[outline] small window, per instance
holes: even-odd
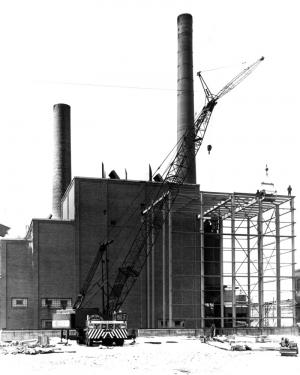
[[[28,298],[12,298],[12,307],[15,308],[26,308],[28,305]]]
[[[185,322],[180,320],[175,320],[174,322],[174,326],[177,327],[184,328]]]
[[[42,329],[52,329],[52,321],[50,320],[42,320],[41,323]]]
[[[159,321],[158,319],[158,328],[164,328],[168,327],[168,320],[163,321],[161,318]]]
[[[300,291],[300,279],[298,279],[297,282],[296,288],[299,293]]]
[[[42,298],[41,302],[41,306],[50,309],[64,309],[71,308],[72,306],[72,299],[70,298]]]
[[[175,328],[184,328],[185,324],[185,321],[181,320],[172,320],[172,327]],[[162,319],[158,320],[158,328],[164,328],[169,327],[169,321],[167,320],[166,319],[164,323]]]

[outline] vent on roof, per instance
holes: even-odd
[[[120,179],[120,178],[116,172],[117,171],[113,170],[109,173],[109,177],[112,179]]]

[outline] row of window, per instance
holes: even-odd
[[[72,299],[70,298],[42,298],[41,301],[41,307],[45,308],[54,309],[62,309],[71,308],[72,306]],[[14,308],[27,308],[28,306],[28,298],[12,298],[11,301],[11,306]]]

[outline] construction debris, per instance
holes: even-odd
[[[212,338],[203,336],[200,337],[201,342],[206,343],[219,349],[230,351],[246,351],[250,350],[255,351],[279,351],[288,353],[288,350],[280,348],[280,345],[277,339],[273,340],[269,337],[265,335],[255,336],[248,336],[232,335],[227,336],[216,336]],[[289,351],[291,352],[295,352],[298,347],[295,347]],[[284,355],[290,355],[288,354],[281,354]]]
[[[58,353],[62,353],[66,352],[71,353],[75,351],[64,351],[60,348],[59,348],[54,345],[49,345],[49,339],[42,339],[44,340],[38,339],[18,341],[4,342],[0,342],[0,355],[5,355],[10,354],[14,355],[19,354],[26,354],[30,355],[43,354]],[[41,344],[41,342],[48,342],[48,344]]]

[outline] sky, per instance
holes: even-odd
[[[204,104],[204,96],[196,74],[200,69],[212,92],[216,93],[242,69],[264,55],[265,60],[245,81],[220,100],[214,111],[202,146],[197,156],[197,180],[202,190],[233,192],[256,192],[265,176],[265,164],[269,166],[269,175],[279,194],[286,194],[288,185],[293,186],[292,194],[297,196],[300,185],[297,161],[299,157],[298,116],[298,99],[300,55],[299,50],[298,1],[237,0],[213,1],[139,0],[82,1],[54,0],[1,0],[0,5],[1,57],[0,62],[1,175],[0,194],[0,222],[10,227],[10,236],[23,236],[32,218],[45,218],[51,213],[52,187],[53,124],[52,106],[57,103],[71,104],[72,130],[72,176],[100,177],[102,161],[107,172],[113,169],[124,179],[126,167],[129,179],[144,180],[148,178],[148,163],[154,171],[176,142],[177,23],[177,16],[182,13],[192,13],[194,34],[195,111],[200,111]],[[207,153],[207,144],[212,144],[211,154]],[[296,236],[300,234],[296,223]]]

